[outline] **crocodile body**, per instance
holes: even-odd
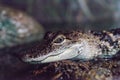
[[[85,33],[83,32],[78,31],[64,32],[47,32],[45,36],[42,44],[35,46],[31,49],[27,50],[23,52],[21,57],[24,62],[35,63],[45,63],[58,61],[68,59],[83,60],[100,59],[100,58],[107,59],[111,58],[116,55],[119,54],[120,46],[120,29],[111,29],[113,30],[97,32],[93,31],[89,31]]]

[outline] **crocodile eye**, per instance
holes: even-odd
[[[60,44],[64,42],[65,38],[65,37],[61,35],[62,36],[58,36],[53,42],[53,43]]]
[[[59,38],[55,40],[54,43],[60,43],[64,41],[64,38]]]

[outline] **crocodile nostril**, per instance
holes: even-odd
[[[27,54],[21,56],[21,60],[24,62],[28,62],[28,59],[33,57],[31,56],[33,55]]]
[[[25,57],[28,58],[32,58],[32,55],[28,54],[26,54]]]

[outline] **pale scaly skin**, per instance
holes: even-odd
[[[120,29],[113,29],[113,30],[97,32],[93,31],[89,31],[86,33],[78,31],[66,32],[50,32],[46,33],[45,37],[42,44],[35,46],[31,49],[27,50],[24,52],[22,52],[23,55],[21,57],[24,62],[35,63],[45,63],[58,61],[63,60],[69,59],[82,60],[89,60],[102,58],[103,59],[107,59],[111,58],[116,55],[117,55],[120,49]]]

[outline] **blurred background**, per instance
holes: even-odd
[[[40,30],[42,34],[47,31],[69,30],[78,30],[78,29],[86,31],[90,29],[93,30],[107,30],[113,28],[120,28],[120,0],[0,0],[0,5],[2,6],[6,6],[12,8],[16,10],[19,10],[26,13],[35,19],[41,25],[40,27],[44,28],[44,30]],[[0,46],[4,46],[4,49],[0,49],[0,80],[34,80],[28,78],[28,74],[30,76],[27,72],[29,72],[33,66],[34,65],[25,64],[18,60],[16,57],[10,55],[15,51],[16,49],[18,54],[20,50],[25,50],[26,48],[23,49],[16,47],[11,48],[11,47],[7,45],[11,44],[9,43],[14,44],[14,46],[19,45],[19,42],[15,42],[17,43],[15,44],[14,39],[15,38],[11,37],[12,42],[8,40],[6,41],[5,41],[7,38],[3,39],[5,40],[0,41]],[[30,34],[29,36],[25,36],[24,35],[25,39],[24,41],[23,38],[19,40],[23,40],[23,43],[26,44],[26,40],[28,41],[36,35],[31,36]],[[34,38],[31,42],[33,41],[40,40],[40,38]],[[1,40],[1,34],[0,36],[0,40]],[[10,31],[9,27],[8,30],[9,31]]]
[[[120,0],[50,0],[52,1],[48,0],[12,0],[0,0],[1,4],[9,6],[19,10],[21,10],[28,13],[30,15],[34,17],[39,23],[43,25],[46,30],[59,30],[64,28],[65,29],[76,29],[80,28],[89,29],[98,29],[99,26],[99,29],[107,29],[111,27],[119,27],[120,9],[120,5],[119,7],[120,1]]]

